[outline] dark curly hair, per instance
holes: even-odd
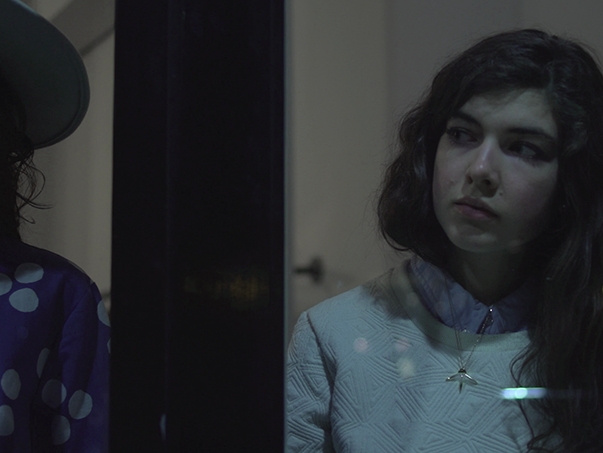
[[[432,199],[432,180],[436,150],[447,120],[475,95],[518,89],[540,89],[546,95],[559,131],[557,210],[545,232],[534,243],[531,250],[538,258],[533,270],[539,282],[539,292],[534,308],[530,347],[511,365],[517,381],[535,379],[542,387],[563,391],[567,398],[539,400],[537,404],[547,423],[543,432],[534,433],[527,447],[532,451],[603,452],[603,265],[602,261],[603,231],[603,76],[591,52],[576,42],[536,30],[520,30],[495,35],[482,40],[449,62],[435,77],[423,100],[403,118],[399,131],[400,150],[386,172],[378,206],[378,213],[381,232],[391,246],[399,250],[410,250],[435,265],[445,267],[449,241],[435,217]],[[551,438],[561,439],[558,447],[542,447]]]
[[[35,167],[32,161],[34,150],[32,143],[24,133],[26,119],[20,100],[16,97],[0,74],[0,236],[6,236],[20,238],[19,227],[23,219],[22,208],[26,205],[37,207],[43,207],[34,201],[38,193],[37,188],[37,176],[41,174]]]

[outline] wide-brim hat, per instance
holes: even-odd
[[[68,136],[78,127],[85,115],[89,101],[89,87],[87,75],[82,59],[71,43],[59,30],[33,10],[17,0],[0,0],[0,71],[11,89],[20,100],[25,111],[26,121],[24,132],[36,148],[47,147],[60,141]]]

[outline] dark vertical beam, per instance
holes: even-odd
[[[137,1],[117,2],[116,23],[114,134],[113,233],[112,272],[112,310],[111,449],[112,453],[163,452],[159,426],[161,415],[165,412],[164,397],[165,392],[164,371],[165,304],[168,292],[167,281],[167,153],[169,138],[167,126],[167,30],[167,0]]]
[[[283,0],[240,2],[232,0],[172,0],[164,2],[129,0],[117,3],[116,42],[116,104],[114,272],[114,398],[126,397],[126,402],[114,402],[113,451],[123,451],[121,435],[128,434],[119,422],[158,438],[157,416],[162,410],[162,391],[157,389],[165,368],[166,451],[177,453],[196,452],[282,451],[284,286],[283,53]],[[166,363],[147,383],[149,367],[161,365],[159,357],[137,368],[121,362],[149,341],[147,328],[160,335],[157,317],[163,317],[161,298],[165,299],[165,345],[155,338],[156,356],[165,351]],[[118,413],[128,403],[138,412],[149,412],[143,427]],[[145,394],[146,402],[129,398],[122,382],[138,383],[137,398]],[[142,322],[147,326],[131,332],[129,324]],[[160,451],[144,446],[129,451]]]
[[[170,7],[169,121],[170,125],[169,162],[170,256],[173,297],[169,305],[167,429],[169,452],[200,452],[282,451],[283,262],[283,1],[242,2],[230,0],[171,0]]]

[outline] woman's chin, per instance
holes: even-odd
[[[462,252],[478,254],[495,254],[493,255],[508,254],[515,255],[523,253],[526,249],[526,242],[518,240],[502,241],[487,237],[472,237],[470,238],[464,237],[462,238],[458,238],[450,239],[455,248]]]

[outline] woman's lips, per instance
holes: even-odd
[[[495,218],[497,216],[493,211],[489,209],[486,204],[478,200],[474,199],[462,199],[456,202],[455,201],[455,206],[460,213],[465,216],[472,219],[479,220],[486,220]]]

